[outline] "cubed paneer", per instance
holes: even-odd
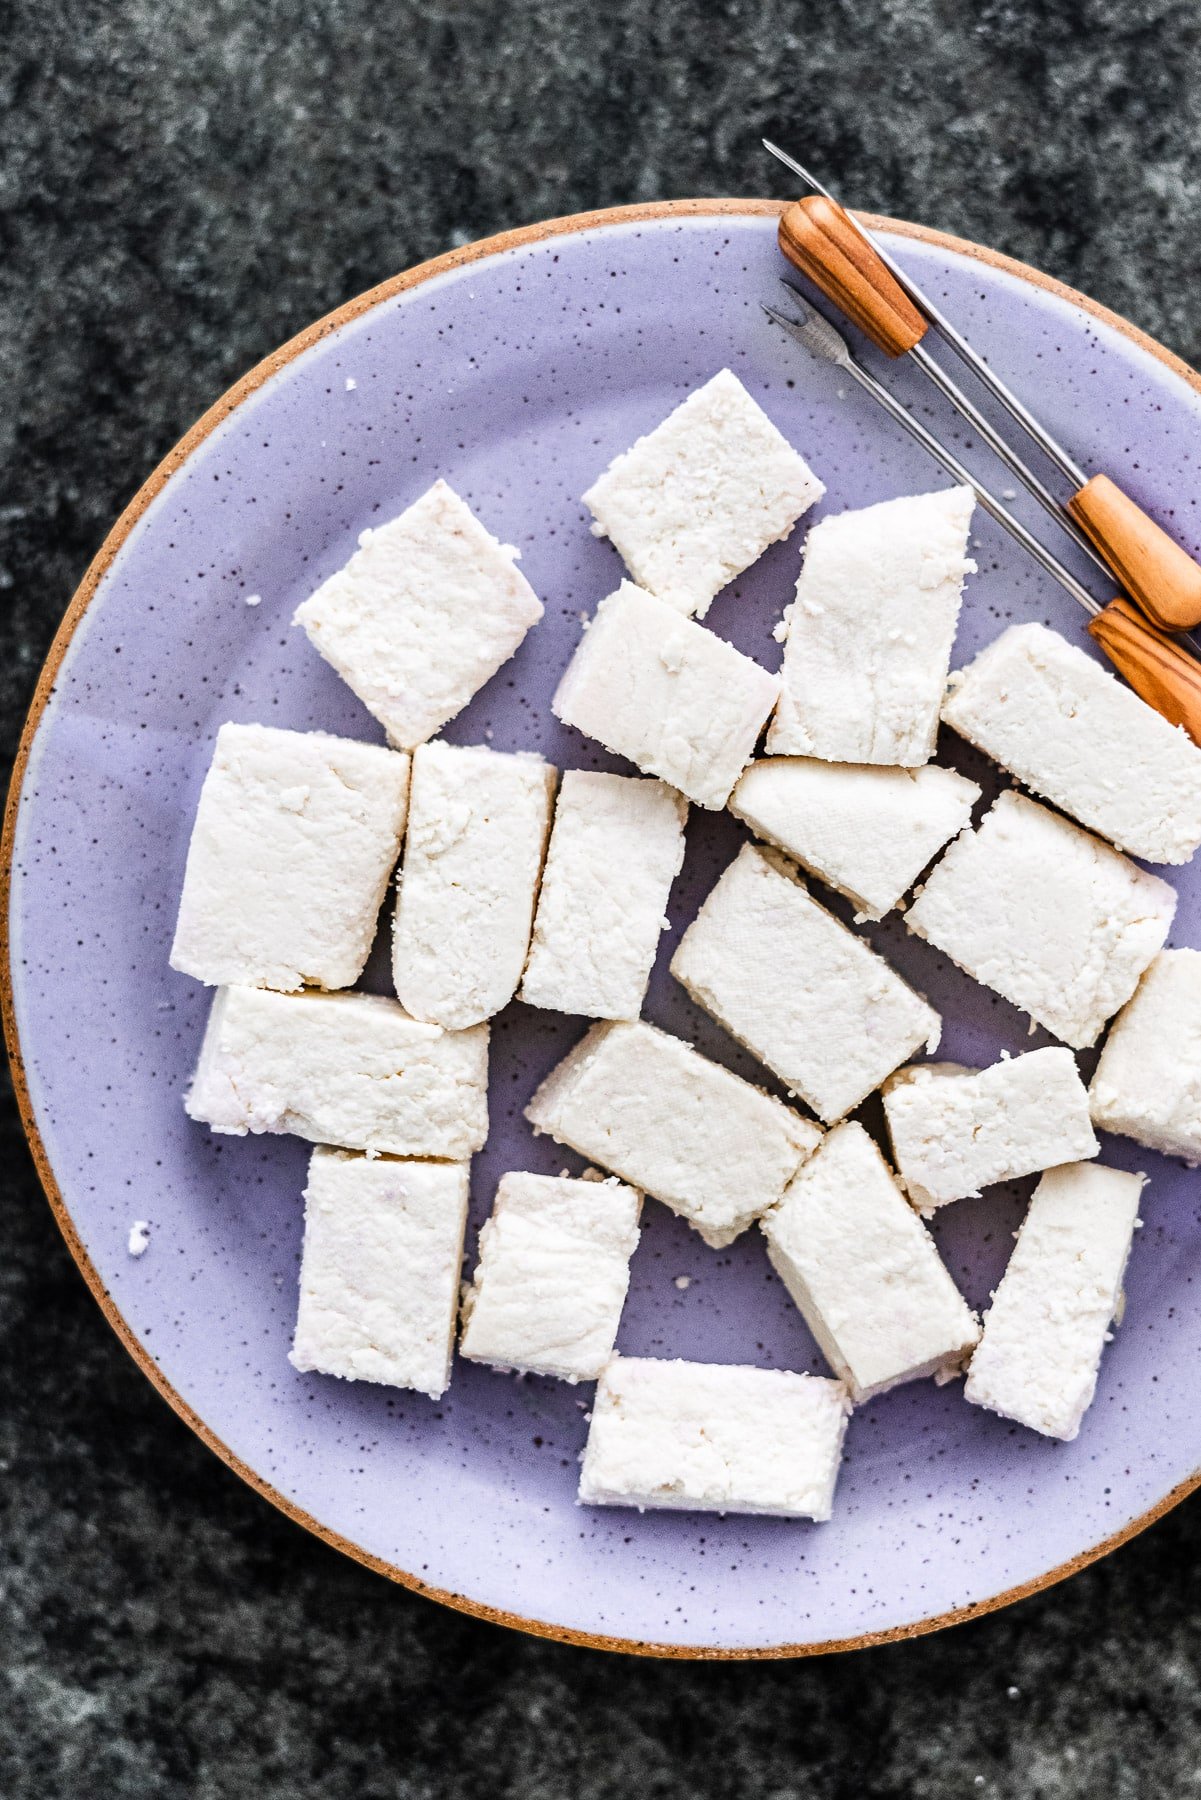
[[[787,853],[811,873],[850,899],[863,919],[879,920],[897,904],[940,849],[967,824],[981,789],[951,769],[930,763],[916,770],[825,761],[806,757],[767,757],[754,761],[737,781],[728,808],[758,836]]]
[[[578,1496],[584,1504],[777,1515],[823,1521],[829,1519],[850,1407],[843,1384],[825,1378],[773,1369],[615,1356],[596,1389]]]
[[[750,757],[779,690],[779,679],[665,602],[627,582],[601,602],[559,684],[551,706],[557,717],[709,809],[721,809]]]
[[[558,1377],[573,1382],[596,1380],[611,1357],[629,1282],[629,1263],[639,1239],[640,1194],[617,1180],[574,1179],[511,1171],[501,1177],[492,1214],[481,1230],[474,1283],[463,1293],[461,1355],[496,1367]]]
[[[760,1220],[770,1258],[832,1368],[846,1382],[856,1404],[903,1382],[931,1375],[946,1377],[960,1370],[979,1336],[979,1324],[942,1262],[931,1236],[904,1196],[873,1140],[859,1123],[850,1120],[831,1131],[791,1183],[783,1199]]]
[[[415,1389],[437,1399],[449,1385],[454,1328],[468,1201],[468,1167],[461,1163],[371,1158],[321,1146],[312,1153],[307,1189],[298,1317],[290,1361],[298,1370]]]
[[[1160,864],[1188,863],[1201,841],[1201,749],[1079,647],[1039,623],[1031,622],[1009,628],[971,663],[954,674],[942,710],[942,720],[1040,795],[1130,854]]]
[[[445,481],[439,480],[398,518],[363,531],[353,557],[298,607],[294,617],[314,646],[382,724],[393,744],[408,750],[427,740],[465,708],[480,688],[514,654],[530,627],[542,617],[542,604],[514,565],[518,551],[497,541]]]
[[[769,753],[811,756],[831,761],[918,767],[933,755],[964,577],[976,568],[966,554],[975,494],[966,486],[918,496],[899,498],[824,519],[809,532],[795,598],[787,612],[782,691],[767,739]]]
[[[1168,934],[1177,899],[1171,885],[1136,866],[1108,845],[1043,806],[1011,791],[1002,794],[975,832],[965,832],[951,845],[904,916],[909,929],[933,944],[976,981],[996,991],[1074,1049],[1094,1044],[1106,1021],[1125,1003]]]
[[[1049,1169],[1036,1188],[1007,1268],[984,1320],[981,1340],[971,1362],[965,1387],[965,1399],[1050,1437],[1071,1441],[1093,1398],[1103,1349],[1119,1304],[1144,1177],[1088,1162]]]
[[[1201,1164],[1201,952],[1186,948],[1161,952],[1147,969],[1134,995],[1115,1020],[1104,1047],[1089,1090],[1093,1121],[1104,1129],[1133,1139],[1142,1145],[1185,1160],[1190,1166]]]
[[[912,1201],[923,1213],[980,1191],[986,1186],[1096,1156],[1100,1150],[1089,1119],[1088,1096],[1072,1053],[1066,1048],[1048,1047],[1003,1060],[980,1071],[949,1064],[918,1065],[898,1071],[883,1087],[883,1104],[897,1170]]]
[[[387,883],[398,858],[405,822],[409,780],[409,757],[383,748],[327,735],[227,722],[218,732],[213,758],[203,785],[188,854],[170,966],[213,986],[242,985],[291,991],[308,985],[337,990],[354,984],[367,961]]]
[[[771,543],[786,538],[799,518],[825,493],[823,485],[730,370],[723,370],[691,394],[657,427],[616,458],[583,497],[595,517],[594,533],[611,539],[637,583],[684,613],[703,617],[716,594],[758,559]]]
[[[525,963],[549,826],[556,771],[536,755],[498,753],[483,747],[459,747],[437,740],[414,750],[408,833],[396,902],[393,943],[393,982],[402,1005],[415,1017],[457,1031],[491,1018],[514,997]]]
[[[558,795],[529,956],[519,997],[529,1004],[589,1017],[634,1020],[640,1015],[666,914],[668,896],[683,859],[687,800],[659,781],[571,769],[564,773]]]
[[[685,1217],[713,1248],[724,1247],[782,1194],[790,1178],[820,1140],[819,1128],[776,1099],[696,1052],[690,1045],[644,1022],[596,1024],[543,1082],[525,1110],[535,1128],[576,1150]]]
[[[221,988],[214,998],[197,1068],[185,1102],[188,1115],[222,1134],[291,1133],[315,1142],[399,1156],[463,1159],[482,1147],[487,1135],[488,1027],[453,1033],[413,1020],[394,1000],[356,993],[287,995],[255,988]]]
[[[919,1049],[936,1049],[941,1029],[939,1016],[875,951],[811,898],[794,867],[776,851],[746,844],[715,886],[676,949],[670,969],[694,999],[829,1124],[845,1115]]]

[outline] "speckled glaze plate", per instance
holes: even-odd
[[[548,701],[587,615],[621,573],[612,549],[590,536],[578,496],[607,461],[722,365],[731,367],[827,481],[826,511],[943,485],[935,466],[830,368],[811,363],[761,316],[779,271],[772,203],[702,201],[554,221],[449,255],[380,287],[313,328],[249,375],[185,438],[115,527],[67,615],[32,708],[7,823],[10,943],[6,1020],[32,1149],[67,1241],[110,1320],[149,1377],[215,1450],[289,1515],[368,1564],[448,1603],[529,1630],[612,1647],[701,1656],[799,1653],[910,1634],[990,1608],[1056,1579],[1118,1543],[1192,1488],[1201,1455],[1194,1377],[1201,1349],[1197,1176],[1114,1139],[1105,1158],[1151,1174],[1128,1281],[1129,1307],[1078,1442],[1051,1444],[963,1403],[959,1385],[912,1384],[863,1408],[853,1420],[832,1523],[584,1510],[573,1500],[590,1390],[459,1364],[444,1402],[293,1372],[286,1359],[293,1319],[308,1146],[287,1138],[216,1139],[186,1120],[181,1103],[210,996],[166,964],[191,819],[218,723],[230,718],[379,739],[379,728],[289,621],[299,599],[346,558],[361,528],[397,513],[441,473],[502,539],[516,543],[547,616],[446,735],[542,752],[561,766],[621,766],[551,718]],[[882,221],[894,250],[1084,462],[1097,455],[1196,552],[1201,403],[1195,376],[1120,321],[1031,271],[935,234]],[[659,1204],[648,1203],[618,1347],[627,1352],[820,1370],[821,1359],[752,1232],[717,1254]],[[512,1005],[494,1024],[491,1142],[473,1167],[472,1240],[502,1170],[580,1167],[521,1119],[533,1086],[581,1032],[581,1022]],[[894,918],[868,935],[945,1015],[944,1054],[975,1063],[1043,1041],[1016,1012],[963,977]],[[665,973],[672,945],[743,835],[731,817],[695,814],[646,1013],[747,1076],[761,1075]],[[957,649],[961,662],[1012,618],[1042,618],[1084,642],[1071,601],[983,519]],[[998,1279],[1030,1183],[948,1207],[933,1227],[952,1270],[978,1306]],[[795,537],[718,600],[707,623],[772,667],[780,655],[770,633],[796,577]],[[1184,870],[1174,943],[1201,943],[1198,874]],[[135,1261],[126,1246],[133,1219],[151,1222],[150,1249]],[[928,397],[894,367],[887,377],[924,408]],[[981,765],[952,741],[944,753],[979,778]],[[378,953],[366,985],[387,990]]]

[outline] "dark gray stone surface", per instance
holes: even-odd
[[[757,147],[761,132],[804,146],[846,199],[989,241],[1091,292],[1195,360],[1201,352],[1201,190],[1195,152],[1201,96],[1201,18],[1192,0],[823,0],[662,0],[557,0],[8,0],[0,5],[0,718],[9,755],[39,664],[71,589],[122,504],[195,415],[247,366],[318,314],[404,265],[462,240],[541,216],[643,197],[784,191]],[[809,1664],[728,1666],[640,1663],[533,1641],[447,1613],[353,1566],[274,1513],[201,1447],[144,1382],[103,1321],[58,1239],[8,1104],[2,1118],[4,1214],[0,1277],[0,1790],[7,1800],[89,1797],[520,1797],[525,1800],[755,1796],[755,1800],[1180,1797],[1201,1787],[1198,1505],[1186,1506],[1108,1561],[1006,1613],[930,1639]]]

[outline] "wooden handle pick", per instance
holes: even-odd
[[[778,233],[782,253],[826,295],[879,348],[893,358],[906,353],[922,339],[929,325],[840,206],[821,195],[812,195],[790,205],[780,218]]]
[[[894,359],[913,350],[926,334],[928,323],[841,206],[822,195],[812,195],[791,204],[780,217],[778,234],[781,251],[881,350]],[[1163,631],[1178,632],[1201,624],[1201,566],[1106,475],[1093,476],[1067,503],[1067,510],[1147,617]]]
[[[1067,504],[1069,511],[1110,566],[1116,577],[1155,625],[1168,632],[1188,630],[1201,622],[1201,568],[1182,548],[1106,475],[1095,475]]]
[[[1181,726],[1201,746],[1201,663],[1185,651],[1174,639],[1151,626],[1130,602],[1119,598],[1103,609],[1087,626],[1090,634],[1137,694],[1174,725]]]

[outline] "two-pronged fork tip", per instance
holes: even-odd
[[[846,342],[831,323],[807,302],[791,282],[781,277],[781,284],[789,291],[798,313],[789,314],[764,302],[760,303],[765,314],[774,323],[786,331],[812,355],[833,363],[850,365],[852,361]]]

